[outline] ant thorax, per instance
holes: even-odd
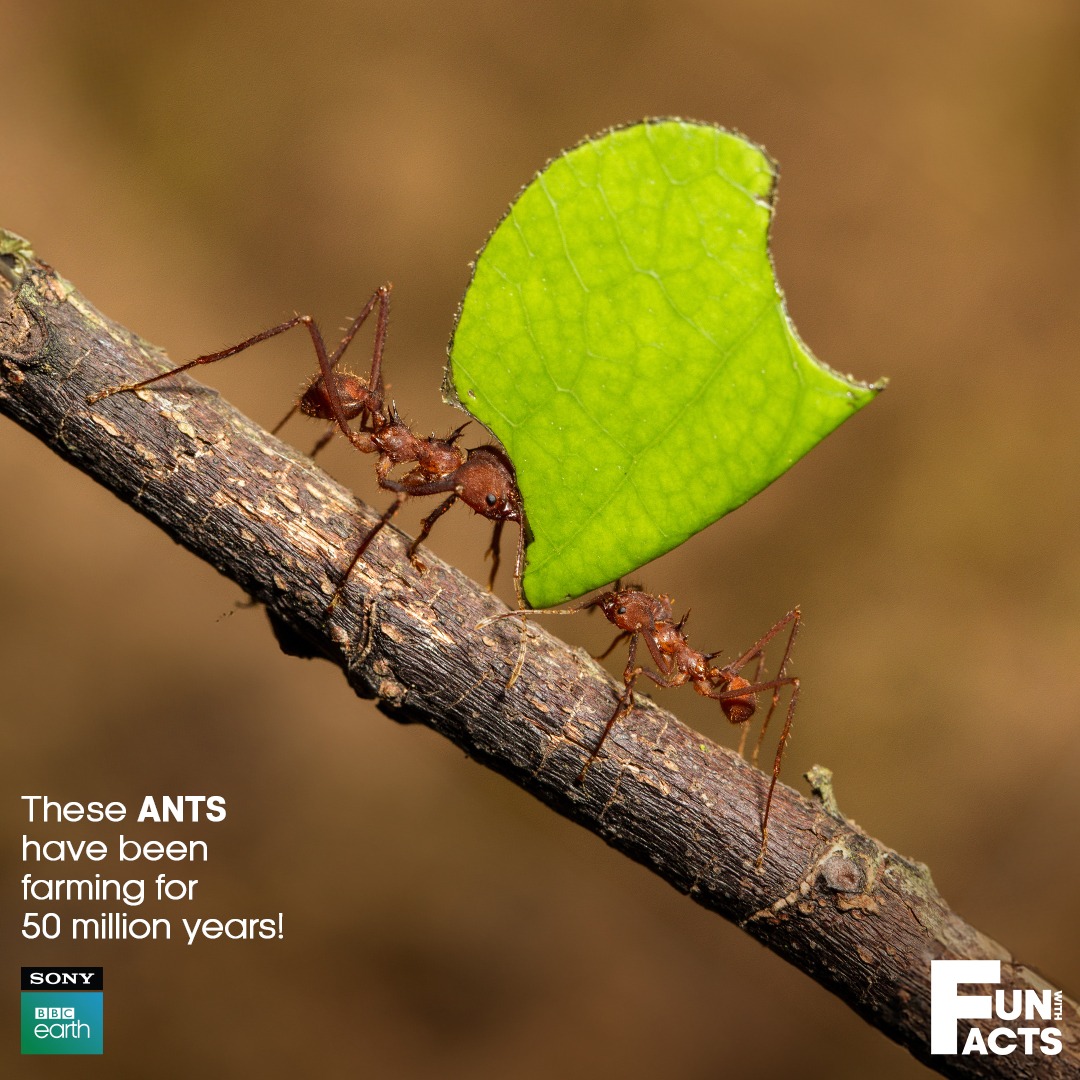
[[[424,441],[417,436],[401,421],[395,417],[383,419],[376,424],[371,436],[371,441],[376,450],[387,458],[390,465],[401,464],[415,461],[420,463],[425,451]],[[461,454],[455,453],[451,469],[456,468],[461,462]]]
[[[431,477],[448,475],[464,465],[465,454],[450,441],[433,438],[425,441],[416,458],[419,470]]]
[[[657,635],[661,651],[671,656],[674,669],[682,674],[702,693],[708,694],[708,688],[714,688],[716,684],[716,668],[711,668],[706,657],[700,652],[690,647],[681,633],[674,627],[665,627],[663,633]],[[670,646],[666,644],[670,637]]]

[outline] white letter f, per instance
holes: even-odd
[[[986,1019],[992,1017],[992,998],[988,996],[962,996],[957,993],[957,986],[962,983],[990,984],[1000,982],[1000,960],[942,960],[931,962],[931,1054],[958,1054],[957,1021],[961,1019]]]

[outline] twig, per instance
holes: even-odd
[[[951,911],[939,895],[926,867],[898,855],[838,815],[826,770],[816,772],[814,801],[778,785],[773,802],[768,857],[762,871],[755,868],[768,777],[645,700],[616,729],[582,785],[574,783],[615,703],[619,688],[596,663],[530,624],[525,665],[511,689],[505,684],[518,657],[519,625],[514,619],[476,627],[503,605],[426,551],[426,574],[411,567],[402,535],[387,528],[354,572],[345,598],[328,619],[326,605],[356,543],[378,517],[303,456],[263,431],[202,385],[182,377],[141,393],[118,395],[89,407],[86,397],[110,385],[139,380],[170,365],[162,353],[104,317],[29,251],[10,244],[0,252],[0,409],[266,605],[281,647],[292,655],[325,657],[343,669],[352,688],[397,721],[424,723],[711,910],[732,921],[850,1004],[863,1018],[947,1076],[1065,1077],[1080,1073],[1078,1007],[1064,999],[1062,1054],[929,1057],[929,976],[931,959],[1001,959],[1003,988],[1046,988],[1040,977]]]

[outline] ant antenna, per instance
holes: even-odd
[[[574,614],[598,606],[599,601],[596,597],[564,609],[544,609],[522,608],[509,610],[505,612],[486,617],[476,624],[475,630],[482,629],[500,620],[514,616],[563,615]]]

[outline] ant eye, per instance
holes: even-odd
[[[616,614],[620,615],[624,615],[627,610],[625,606],[620,606],[617,610]]]
[[[489,507],[494,507],[498,500],[496,495],[492,493],[488,493],[486,497],[486,502]]]

